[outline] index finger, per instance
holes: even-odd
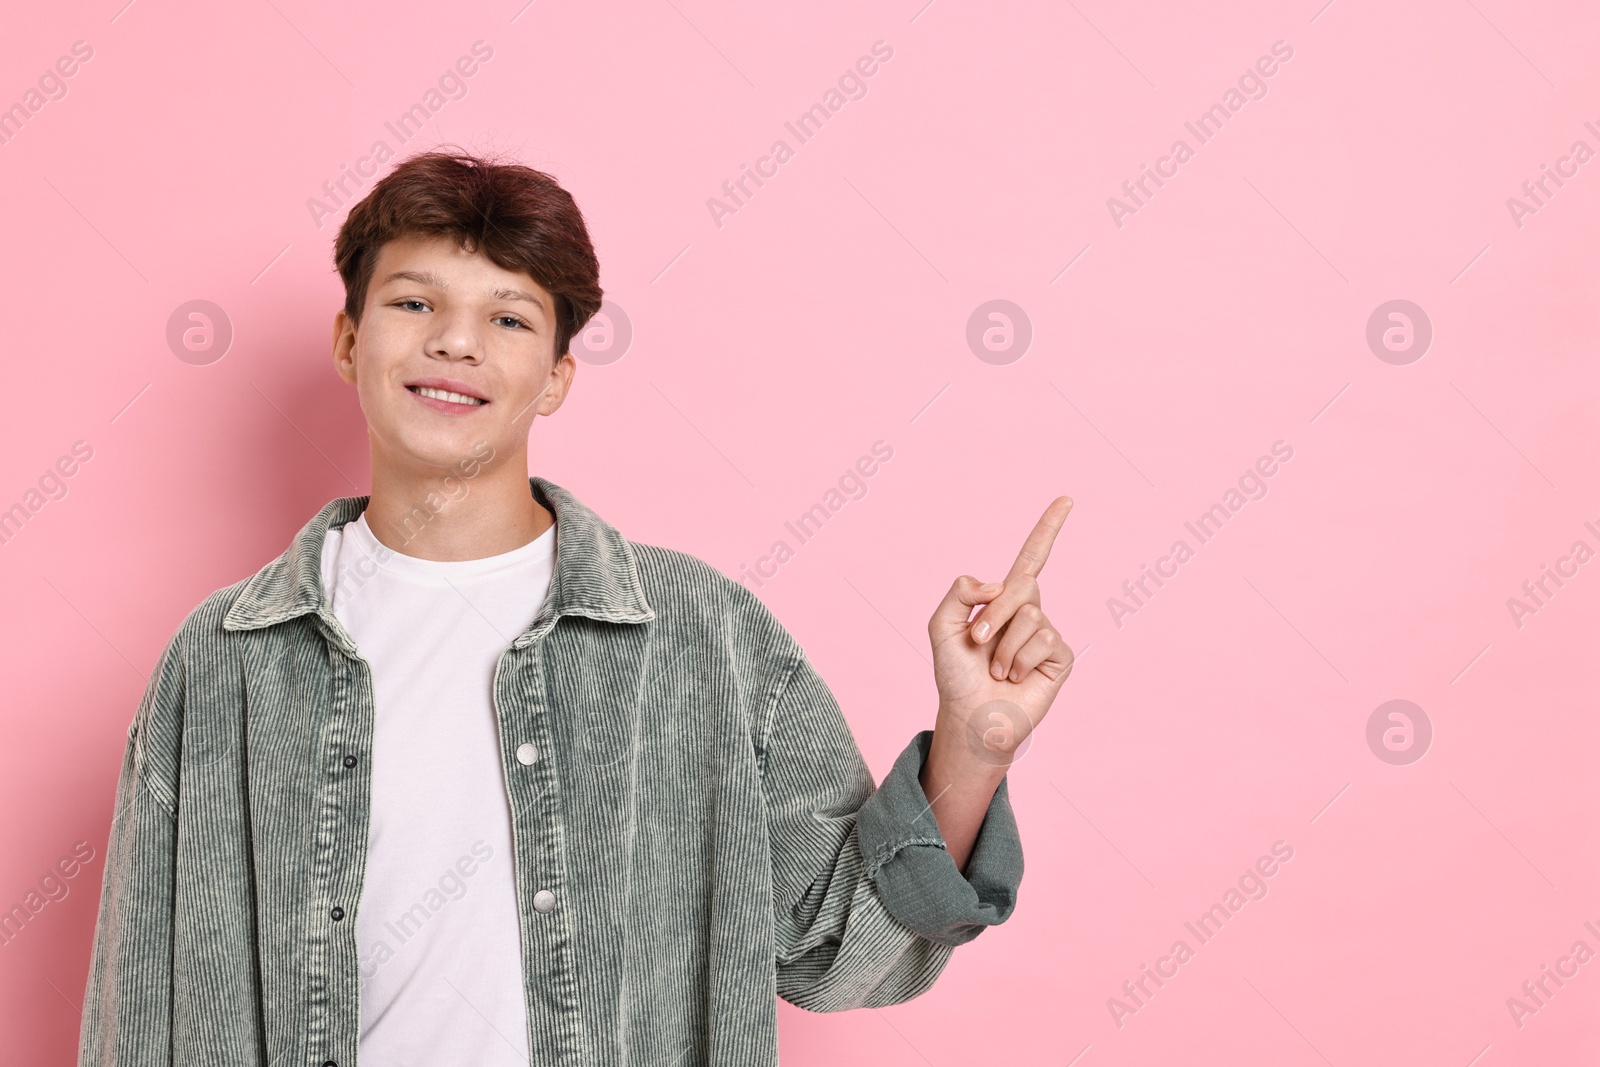
[[[1051,503],[1029,535],[1007,575],[1007,581],[1022,574],[1037,577],[1043,569],[1055,540],[1074,503],[1069,496],[1060,496]]]

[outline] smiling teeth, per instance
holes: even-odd
[[[451,402],[470,405],[480,405],[487,402],[481,399],[449,391],[428,387],[416,387],[415,390],[419,395]]]

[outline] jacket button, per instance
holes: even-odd
[[[336,1062],[332,1060],[328,1060],[323,1063],[322,1067],[337,1067]]]
[[[554,893],[548,890],[539,890],[533,898],[533,908],[540,913],[548,913],[555,907],[556,901]]]
[[[352,754],[347,754],[343,760],[343,765],[347,768],[352,768],[357,765],[358,760],[356,756]]]
[[[333,920],[338,921],[344,917],[345,913],[342,907],[334,906],[330,913]]]
[[[516,756],[519,762],[524,765],[531,765],[537,761],[538,757],[538,751],[536,746],[531,743],[523,743],[516,749]]]

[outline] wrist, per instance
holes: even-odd
[[[1013,752],[986,742],[981,734],[975,733],[964,719],[942,713],[938,716],[920,778],[931,807],[956,798],[963,801],[983,797],[985,805],[1008,771]]]
[[[935,744],[952,749],[951,756],[965,755],[977,764],[999,769],[998,779],[1025,749],[1033,724],[1021,707],[1009,701],[992,700],[975,707],[958,707],[941,704],[936,715]]]

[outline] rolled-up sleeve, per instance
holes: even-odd
[[[917,778],[931,732],[920,734],[877,789],[833,694],[803,652],[796,645],[787,668],[779,677],[760,745],[773,869],[778,995],[800,1007],[819,1012],[902,1003],[929,989],[957,946],[1010,915],[1021,870],[1020,846],[1002,784],[974,849],[966,878],[948,854]]]
[[[872,879],[889,913],[921,936],[940,945],[956,946],[974,939],[987,927],[1002,923],[1012,914],[1023,870],[1021,846],[1004,779],[998,785],[970,853],[964,875],[949,854],[919,779],[932,739],[931,729],[918,733],[898,758],[876,791],[865,801],[857,816],[858,845],[867,861],[867,876]]]

